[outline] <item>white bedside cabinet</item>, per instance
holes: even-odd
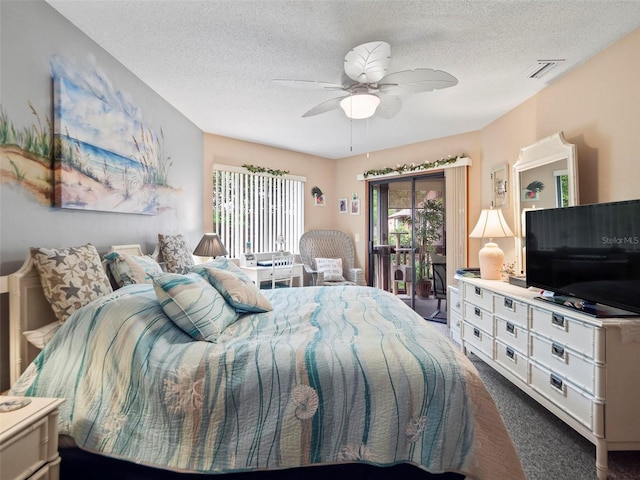
[[[29,397],[31,401],[28,405],[18,409],[6,412],[0,412],[0,479],[5,480],[19,480],[26,479],[49,480],[59,480],[60,458],[58,452],[58,437],[57,426],[58,406],[64,402],[64,399]],[[20,400],[24,397],[16,397],[0,396],[0,402],[12,400]]]

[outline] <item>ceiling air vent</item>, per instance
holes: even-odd
[[[558,59],[556,60],[538,60],[532,65],[526,69],[525,74],[526,78],[533,78],[538,79],[545,75],[552,69],[557,65],[565,61],[564,59]]]

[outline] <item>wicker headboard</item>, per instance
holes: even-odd
[[[39,349],[30,344],[22,333],[42,327],[58,320],[44,294],[39,275],[29,254],[21,268],[16,272],[8,276],[10,304],[10,339],[9,343],[10,365],[10,384],[13,385],[18,378],[39,353]],[[142,255],[141,247],[136,244],[112,246],[110,251],[116,251],[133,255]]]

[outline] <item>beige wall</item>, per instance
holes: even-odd
[[[245,163],[290,170],[292,174],[307,175],[308,190],[317,184],[327,195],[327,208],[312,207],[310,193],[307,197],[305,229],[324,228],[337,228],[346,232],[355,239],[360,236],[356,245],[358,264],[364,266],[366,255],[366,183],[355,178],[366,170],[414,162],[432,161],[451,155],[466,153],[474,163],[469,169],[469,193],[468,224],[473,228],[481,208],[489,208],[491,197],[489,176],[492,168],[505,163],[509,163],[509,176],[521,148],[558,131],[563,131],[567,141],[577,145],[580,204],[640,198],[640,170],[637,158],[640,150],[640,81],[640,28],[554,82],[541,92],[479,131],[371,153],[337,160],[331,160],[205,134],[204,192],[212,192],[211,173],[213,162],[237,165]],[[360,216],[337,213],[337,198],[350,197],[354,192],[361,198],[363,208]],[[477,254],[482,242],[478,239],[469,239],[469,266],[477,266]],[[497,239],[505,254],[505,261],[514,261],[514,243],[512,239]],[[205,200],[205,230],[211,229],[211,206],[207,196]],[[509,224],[513,226],[513,206],[503,210]]]
[[[220,164],[236,166],[247,164],[288,171],[293,175],[305,176],[307,180],[305,190],[305,230],[328,228],[334,228],[336,208],[330,208],[336,203],[334,182],[335,174],[335,161],[321,157],[313,156],[211,134],[204,134],[204,162],[203,182],[205,195],[204,204],[204,221],[203,226],[205,233],[213,230],[213,211],[210,199],[213,191],[213,182],[212,173],[214,164]],[[314,207],[310,191],[313,186],[318,186],[328,200],[328,205],[324,207]]]
[[[579,199],[581,204],[640,198],[640,172],[637,158],[640,144],[640,28],[558,80],[536,95],[482,130],[482,148],[484,160],[482,171],[483,178],[488,178],[492,166],[508,162],[511,168],[517,160],[520,149],[558,131],[563,131],[567,142],[576,144],[578,161]],[[499,243],[505,252],[505,261],[514,259],[514,243],[503,240]],[[513,208],[504,211],[505,217],[513,227]],[[487,186],[483,191],[483,202],[488,203],[490,192]]]
[[[475,199],[479,198],[481,190],[480,176],[473,173],[479,170],[482,162],[481,141],[479,131],[466,134],[453,136],[376,152],[370,153],[368,159],[366,155],[354,156],[338,160],[336,164],[336,191],[339,196],[349,196],[355,192],[362,200],[364,207],[360,216],[344,215],[337,215],[335,224],[337,228],[346,232],[354,238],[359,234],[359,242],[356,242],[356,252],[359,265],[365,265],[367,250],[367,234],[366,181],[357,181],[357,176],[367,170],[392,166],[394,168],[397,164],[430,162],[449,156],[465,154],[472,159],[473,164],[469,169],[470,174],[469,187],[469,207],[472,216],[477,217],[482,207]]]

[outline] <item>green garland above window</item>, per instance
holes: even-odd
[[[393,173],[402,174],[422,170],[424,170],[441,167],[446,165],[454,163],[459,159],[466,158],[465,153],[458,156],[451,156],[431,162],[426,162],[415,164],[416,163],[398,165],[395,167],[389,167],[378,169],[367,170],[363,175],[364,177],[384,175]]]
[[[289,173],[289,171],[280,170],[261,167],[248,164],[243,164],[242,167],[246,169],[252,173],[266,173],[275,176],[281,176],[285,175]]]

